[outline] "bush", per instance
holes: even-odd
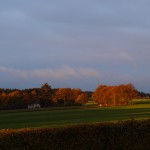
[[[56,128],[30,129],[10,130],[0,130],[0,149],[5,150],[34,150],[84,150],[110,150],[149,150],[150,136],[150,120],[137,121],[132,120],[128,121],[115,123],[105,123],[85,124],[66,127]]]

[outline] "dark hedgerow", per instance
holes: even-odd
[[[150,119],[147,120],[137,121],[132,120],[115,123],[104,123],[86,124],[71,126],[67,127],[55,128],[31,129],[11,130],[0,130],[0,150],[150,150]]]

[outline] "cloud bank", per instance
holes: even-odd
[[[78,78],[82,79],[87,78],[99,78],[101,76],[100,72],[97,71],[92,69],[84,68],[74,68],[67,66],[63,66],[63,67],[56,69],[40,69],[27,71],[12,69],[13,68],[0,67],[0,73],[3,74],[3,73],[12,76],[17,77],[22,79],[37,78],[42,78],[58,80],[66,80],[70,78]]]

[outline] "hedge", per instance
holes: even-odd
[[[54,128],[29,129],[11,130],[12,129],[4,130],[0,130],[0,150],[150,150],[150,119],[147,120],[137,121],[132,120],[114,123],[105,123],[85,124],[66,127]]]

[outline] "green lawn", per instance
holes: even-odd
[[[56,109],[58,110],[53,109],[49,109],[32,111],[27,110],[23,111],[17,110],[19,111],[13,110],[15,111],[0,111],[0,129],[12,128],[16,128],[37,127],[54,127],[54,126],[75,124],[84,123],[107,121],[118,121],[130,119],[132,118],[137,119],[143,119],[150,118],[150,104],[138,104],[136,105],[125,106],[105,107],[86,108],[80,109]]]

